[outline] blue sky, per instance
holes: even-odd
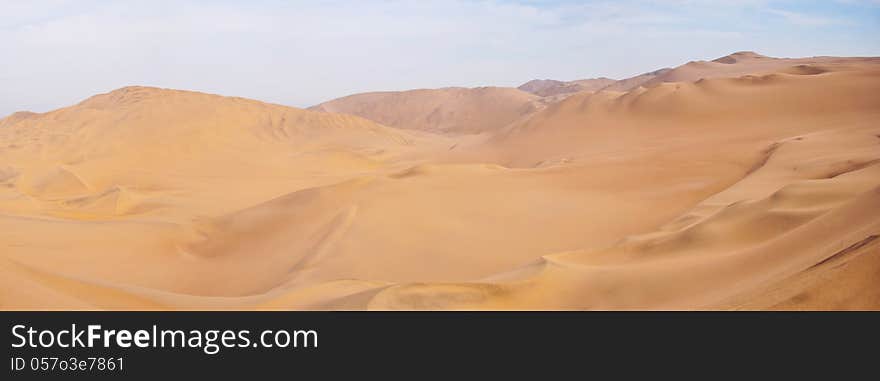
[[[880,0],[774,1],[770,0],[564,1],[371,1],[180,1],[0,0],[0,116],[19,110],[46,111],[74,103],[89,96],[128,85],[146,85],[213,92],[303,107],[346,94],[367,91],[454,86],[514,86],[533,78],[575,79],[602,76],[621,78],[698,59],[711,59],[741,50],[753,50],[766,55],[791,57],[819,55],[880,56]]]

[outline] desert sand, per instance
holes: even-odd
[[[696,61],[618,81],[585,82],[539,81],[520,88],[450,88],[359,94],[327,102],[307,110],[240,98],[149,87],[127,87],[89,98],[78,104],[46,113],[19,112],[0,120],[0,309],[298,309],[567,310],[880,309],[880,58],[774,58],[742,52],[710,61]]]

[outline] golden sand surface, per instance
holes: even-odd
[[[712,61],[699,61],[552,99],[512,88],[436,89],[352,95],[305,110],[246,99],[150,87],[127,87],[89,98],[79,104],[45,113],[16,113],[0,120],[0,309],[356,309],[505,310],[880,309],[880,63],[880,59],[820,57],[783,59],[742,52]]]

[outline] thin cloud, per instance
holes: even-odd
[[[795,25],[804,26],[825,26],[845,23],[843,20],[832,18],[790,11],[777,9],[768,9],[767,12],[776,16],[779,16],[787,22]]]

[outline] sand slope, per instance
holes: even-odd
[[[0,121],[0,309],[808,309],[880,309],[880,97],[880,62],[875,59],[812,58],[783,61],[740,53],[704,64],[713,67],[694,77],[688,64],[668,72],[680,82],[661,80],[626,91],[583,92],[484,129],[436,127],[445,134],[426,133],[418,119],[399,130],[346,114],[302,110],[244,99],[173,90],[131,87],[96,96],[74,106],[43,114],[17,113]],[[454,94],[470,100],[470,91],[451,92],[417,104],[442,108]],[[481,135],[457,134],[462,131],[483,131]],[[531,103],[536,96],[515,97]]]

